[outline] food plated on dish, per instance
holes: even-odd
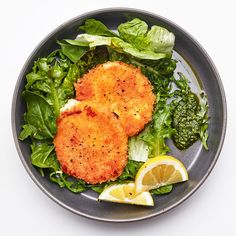
[[[188,77],[176,69],[177,61],[171,56],[175,45],[175,35],[163,27],[156,25],[149,27],[145,21],[135,18],[119,25],[116,34],[100,21],[92,18],[87,20],[80,26],[78,36],[74,39],[68,39],[58,40],[59,47],[47,56],[39,58],[35,61],[31,71],[27,74],[25,88],[22,94],[27,106],[19,139],[23,141],[30,138],[31,146],[30,160],[42,175],[62,188],[66,188],[75,193],[80,193],[90,189],[99,193],[99,200],[150,206],[155,205],[151,196],[170,193],[174,184],[188,180],[188,172],[177,156],[173,157],[167,154],[171,151],[167,143],[167,139],[172,141],[179,150],[186,150],[199,140],[207,151],[208,127],[208,105],[206,93],[202,90],[198,93],[192,91]]]
[[[173,22],[154,14],[135,9],[117,8],[115,9],[103,9],[77,16],[61,25],[42,40],[31,54],[22,69],[15,87],[12,105],[12,128],[15,144],[20,158],[28,174],[39,188],[50,198],[61,206],[74,213],[92,219],[109,222],[127,222],[145,219],[162,214],[178,206],[191,196],[206,180],[218,159],[224,140],[227,116],[224,89],[216,69],[208,54],[193,37]],[[130,22],[134,19],[138,19],[148,25],[145,39],[145,43],[150,42],[152,26],[164,28],[172,43],[167,47],[167,51],[150,53],[154,47],[146,46],[138,49],[132,42],[138,42],[139,37],[131,42],[119,33],[120,25]],[[135,87],[130,83],[122,93],[123,83],[118,84],[116,79],[109,82],[111,70],[106,71],[105,75],[109,74],[109,78],[99,77],[106,82],[105,97],[100,93],[105,86],[92,82],[92,72],[96,73],[108,65],[108,69],[113,63],[136,73],[141,73],[143,82],[148,81],[144,94],[136,92],[136,88],[143,89],[142,83]],[[191,125],[205,113],[210,118],[202,128],[201,136]],[[73,169],[74,156],[68,154],[76,147],[78,152],[90,150],[82,155],[83,162],[79,163],[80,158],[77,154],[77,167]],[[172,178],[166,181],[168,174],[158,178],[162,171],[169,168],[180,174],[174,175],[178,183]],[[90,169],[99,166],[104,166],[106,171],[98,178]],[[69,127],[65,136],[57,130],[65,129],[67,124],[74,125],[83,132],[78,133]],[[127,155],[115,153],[114,148],[118,146],[128,150]],[[88,26],[97,22],[96,32],[88,31]],[[103,159],[102,152],[109,153],[110,164]],[[95,137],[96,141],[87,136],[86,126]],[[105,137],[114,137],[114,132],[118,134],[114,138],[110,138],[109,142],[112,146],[102,144],[107,142]],[[94,38],[101,40],[101,45],[90,44]],[[116,155],[120,157],[117,165],[111,165]],[[69,140],[68,135],[79,134],[76,139]],[[98,157],[95,162],[87,161],[87,157],[93,161],[93,153]],[[59,134],[59,150],[54,145]],[[69,146],[67,150],[62,147],[65,139]],[[185,114],[189,120],[184,120],[179,114]],[[67,156],[61,158],[59,153],[64,151]],[[123,202],[131,204],[117,204],[113,202]],[[135,125],[129,127],[130,119]],[[90,179],[84,179],[88,172]],[[126,93],[127,101],[121,94]],[[110,87],[113,81],[116,87]],[[65,162],[68,170],[62,166]],[[86,35],[88,41],[82,40]],[[200,107],[202,112],[196,112]],[[86,94],[79,95],[79,91]],[[137,100],[134,99],[135,90]],[[130,113],[124,112],[128,108]],[[141,98],[144,102],[139,104]],[[81,143],[82,139],[87,142]],[[143,57],[153,57],[148,59]],[[153,94],[155,99],[153,104]],[[102,117],[102,121],[97,121]]]

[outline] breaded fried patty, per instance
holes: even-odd
[[[76,86],[76,99],[80,101],[87,100],[94,100],[115,114],[120,122],[125,131],[128,136],[133,136],[142,130],[147,123],[151,120],[155,97],[152,91],[152,87],[148,79],[142,74],[140,69],[122,62],[107,62],[96,67],[83,76],[78,82]]]
[[[70,109],[63,112],[57,122],[57,133],[54,142],[57,158],[64,172],[70,175],[83,180],[88,183],[93,184],[103,183],[109,180],[115,180],[122,172],[127,162],[127,156],[128,148],[127,146],[128,138],[119,122],[111,112],[105,111],[98,104],[81,102]]]

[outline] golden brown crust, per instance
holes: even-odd
[[[80,79],[76,86],[76,99],[80,101],[87,100],[95,100],[102,106],[115,113],[125,131],[128,136],[133,136],[142,130],[147,123],[151,120],[153,108],[155,101],[155,97],[152,91],[152,87],[148,79],[142,74],[140,69],[122,62],[107,62],[92,69]]]
[[[96,184],[116,179],[122,172],[127,162],[127,155],[128,149],[127,145],[128,139],[122,127],[112,113],[105,110],[96,103],[91,103],[81,102],[71,110],[63,113],[57,122],[57,133],[54,142],[56,152],[59,163],[60,162],[63,172],[83,180],[88,183],[92,184]]]

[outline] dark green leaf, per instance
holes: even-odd
[[[80,59],[89,49],[88,47],[72,45],[67,43],[59,42],[58,43],[61,47],[62,53],[66,56],[73,62],[75,63],[79,61]]]
[[[99,185],[101,186],[97,185],[93,185],[95,186],[91,186],[91,189],[96,192],[100,194],[104,189],[105,185]]]
[[[53,182],[58,184],[60,188],[66,187],[64,181],[62,177],[61,177],[63,173],[61,172],[63,171],[54,171],[50,173],[49,176],[50,180]]]
[[[26,124],[21,127],[23,128],[19,136],[19,139],[22,140],[26,139],[27,137],[32,136],[36,133],[37,129],[33,126],[29,124]]]
[[[32,72],[26,75],[27,83],[25,87],[27,89],[28,89],[37,81],[44,79],[43,76],[34,72]]]
[[[80,72],[78,66],[74,64],[73,64],[69,67],[69,71],[68,71],[66,76],[60,86],[57,90],[57,95],[60,102],[60,109],[68,100],[69,99],[74,97],[74,85],[78,78],[78,76]]]
[[[173,188],[173,185],[165,185],[167,186],[163,186],[156,189],[154,189],[150,191],[152,193],[150,194],[159,195],[166,194],[171,192]]]
[[[55,146],[44,143],[37,143],[39,144],[34,144],[31,146],[32,150],[31,159],[32,164],[40,168],[50,168],[56,171],[59,169],[59,164],[56,157],[55,153],[52,151],[54,151],[54,147]]]
[[[33,135],[34,138],[36,138],[38,134],[39,136],[45,138],[43,139],[53,138],[56,132],[56,118],[54,115],[50,105],[48,103],[43,97],[35,93],[28,91],[24,91],[23,94],[24,99],[27,105],[27,111],[24,116],[25,122],[35,128]]]
[[[55,171],[50,174],[50,179],[51,181],[56,183],[61,187],[65,187],[71,191],[72,192],[76,193],[80,193],[86,190],[87,188],[86,183],[82,180],[78,180],[74,178],[70,177],[62,172],[63,171]]]
[[[128,160],[128,162],[123,172],[122,171],[122,175],[117,179],[122,180],[132,180],[134,179],[136,174],[139,169],[143,164],[143,162],[134,161],[132,160]]]
[[[129,64],[130,63],[130,59],[129,58],[126,54],[118,52],[110,47],[107,47],[108,52],[109,56],[109,61],[122,61]]]
[[[172,128],[172,119],[171,117],[172,113],[171,106],[167,104],[167,98],[160,100],[160,94],[157,98],[158,102],[155,110],[153,115],[153,119],[150,125],[143,132],[142,136],[143,141],[145,141],[149,147],[149,157],[155,157],[159,155],[164,155],[171,150],[169,148],[166,144],[165,141],[166,139],[171,137],[175,133],[175,129]]]
[[[162,97],[167,96],[165,97],[169,97],[170,95],[172,79],[173,74],[176,67],[176,61],[172,59],[168,58],[164,58],[156,61],[150,60],[141,60],[131,59],[131,63],[138,66],[142,68],[142,73],[148,77],[153,86],[154,93],[160,93]]]

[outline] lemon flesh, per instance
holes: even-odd
[[[116,184],[106,187],[103,191],[99,196],[98,199],[100,200],[113,202],[120,203],[132,204],[136,205],[153,206],[154,204],[153,199],[150,193],[146,191],[136,194],[135,189],[135,184],[133,183],[130,183],[126,184]]]
[[[186,169],[182,163],[177,159],[171,156],[159,156],[150,159],[144,163],[137,173],[136,177],[135,178],[135,189],[136,193],[140,193],[144,191],[148,191],[165,185],[177,183],[182,182],[188,180],[188,174]]]

